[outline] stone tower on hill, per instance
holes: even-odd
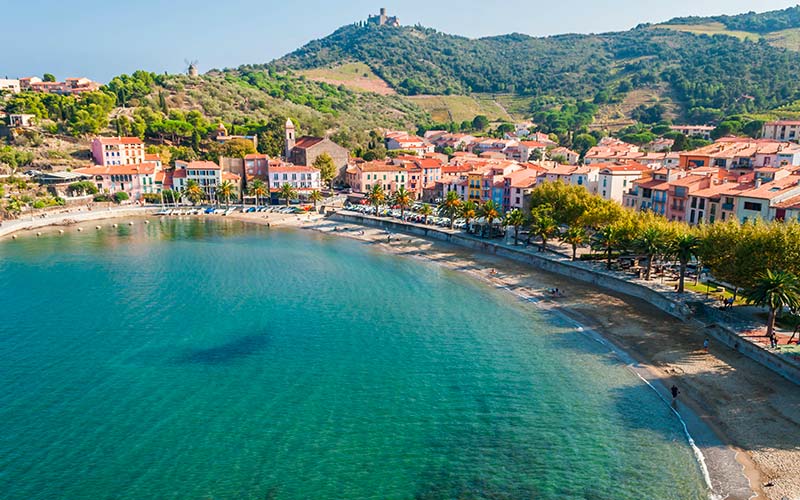
[[[367,22],[368,24],[372,24],[380,26],[388,26],[399,27],[400,25],[399,19],[395,16],[390,17],[386,15],[386,8],[380,8],[380,14],[376,16],[369,16]]]

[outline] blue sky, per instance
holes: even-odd
[[[473,37],[519,32],[537,36],[569,32],[592,33],[628,29],[642,22],[660,22],[676,16],[726,14],[777,9],[795,5],[798,0],[565,0],[538,2],[523,0],[440,2],[417,0],[381,0],[371,3],[349,0],[310,0],[279,2],[267,0],[72,0],[2,0],[2,33],[7,45],[0,56],[0,76],[19,77],[52,72],[60,79],[70,76],[85,76],[104,82],[117,74],[142,69],[158,72],[177,72],[183,69],[185,59],[198,59],[200,70],[267,62],[299,47],[310,40],[323,37],[342,25],[363,19],[383,5],[404,24],[420,24],[450,33]]]

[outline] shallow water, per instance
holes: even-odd
[[[192,498],[203,499],[405,498],[570,499],[706,499],[702,477],[677,420],[659,398],[602,347],[559,320],[462,275],[423,262],[386,255],[359,242],[296,231],[279,231],[233,222],[163,220],[152,223],[8,241],[0,244],[0,360],[0,499]]]

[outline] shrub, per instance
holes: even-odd
[[[120,192],[115,193],[113,197],[115,202],[117,203],[121,203],[122,201],[126,201],[130,199],[130,196],[125,192],[120,191]]]
[[[143,200],[148,203],[155,204],[160,204],[161,202],[161,196],[160,194],[152,193],[147,193],[143,194]]]

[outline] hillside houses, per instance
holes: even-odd
[[[44,81],[38,77],[26,77],[18,79],[18,85],[14,86],[21,91],[27,91],[67,95],[79,95],[86,92],[98,91],[102,85],[85,77],[69,78],[62,82],[52,82]]]
[[[427,140],[423,138],[403,132],[396,131],[385,133],[385,145],[388,151],[400,151],[409,152],[421,156],[427,153],[433,153],[435,150],[435,146]]]
[[[633,162],[644,165],[655,167],[666,167],[668,168],[678,166],[679,162],[679,156],[677,153],[661,152],[648,152],[644,151],[638,146],[626,143],[617,139],[609,138],[604,138],[598,145],[589,149],[585,155],[584,162],[587,165],[602,163],[629,163]]]
[[[377,181],[389,197],[402,186],[414,194],[416,199],[434,203],[455,191],[462,200],[483,203],[492,200],[505,211],[518,208],[528,210],[530,206],[530,194],[538,183],[556,182],[585,187],[589,192],[633,210],[652,211],[672,220],[696,224],[735,218],[740,221],[800,217],[800,144],[780,140],[727,137],[692,151],[670,152],[668,141],[651,145],[666,151],[649,151],[613,138],[606,138],[588,150],[581,165],[577,152],[540,141],[538,134],[530,134],[527,140],[487,138],[431,130],[423,138],[403,133],[386,133],[386,142],[396,148],[418,147],[418,156],[405,155],[376,162],[354,162],[348,167],[347,182],[355,192],[366,193]],[[710,132],[706,127],[678,126],[683,133],[702,135]],[[450,157],[431,153],[429,147],[446,147],[454,147]],[[556,157],[560,162],[545,160]],[[544,157],[536,162],[531,157]]]

